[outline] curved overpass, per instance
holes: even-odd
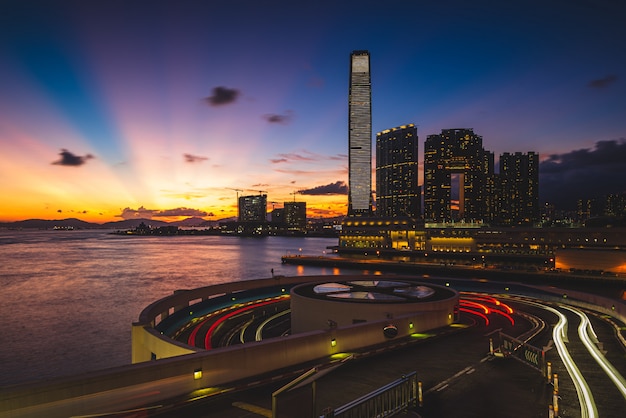
[[[238,303],[248,298],[256,299],[269,288],[286,292],[289,287],[313,278],[286,278],[282,277],[245,282],[232,283],[179,292],[153,303],[142,312],[138,322],[133,324],[133,359],[136,364],[47,382],[37,382],[4,389],[0,407],[2,413],[9,411],[13,417],[60,416],[94,414],[126,409],[161,402],[165,399],[180,395],[193,394],[204,396],[217,386],[230,382],[299,364],[312,359],[330,361],[334,355],[354,350],[365,345],[373,345],[387,341],[382,330],[389,321],[385,320],[308,332],[260,342],[210,350],[197,349],[174,341],[157,328],[187,318],[206,301],[214,303]],[[583,293],[575,300],[574,292],[568,291],[567,303],[585,307],[610,306],[614,301]],[[402,336],[417,318],[409,316],[394,318],[394,322]],[[563,302],[562,290],[553,288],[554,294],[544,298]],[[161,361],[141,361],[155,358],[157,353],[162,357]],[[599,309],[616,315],[610,308]],[[349,280],[349,276],[341,276],[343,280]],[[170,354],[177,357],[166,358]]]

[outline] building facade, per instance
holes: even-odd
[[[295,201],[291,202],[284,202],[284,220],[286,228],[291,231],[298,232],[305,232],[307,223],[306,214],[306,202],[298,202]]]
[[[267,195],[263,194],[258,195],[240,196],[238,204],[238,221],[241,223],[254,223],[265,224],[267,221]]]
[[[436,135],[429,135],[425,141],[424,150],[424,219],[428,222],[472,222],[481,221],[492,217],[493,206],[489,204],[490,180],[493,176],[493,154],[484,150],[481,136],[475,134],[472,129],[447,129]]]
[[[415,219],[421,219],[421,189],[418,184],[419,163],[418,158],[418,142],[417,129],[412,123],[377,133],[376,138],[376,214],[380,217],[407,217]]]
[[[500,194],[499,205],[500,211],[498,219],[502,224],[515,225],[536,223],[540,220],[539,203],[539,174],[539,155],[533,152],[525,153],[517,152],[513,154],[505,153],[500,156],[499,183]]]
[[[348,216],[369,216],[372,211],[372,176],[371,171],[372,167],[371,156],[372,131],[371,126],[371,96],[370,57],[368,51],[353,51],[351,55],[350,70],[349,99],[349,183]]]

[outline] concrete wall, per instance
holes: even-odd
[[[423,319],[414,323],[419,329],[415,328],[412,332],[418,332],[451,324],[454,319],[454,308],[458,303],[458,293],[448,299],[436,301],[424,301],[409,303],[377,303],[371,299],[366,302],[357,302],[348,300],[334,300],[308,297],[299,295],[295,289],[291,293],[291,330],[292,334],[328,328],[328,321],[332,319],[339,327],[350,326],[357,321],[384,321],[393,322],[393,318],[413,315],[414,318],[430,318],[422,324]]]
[[[210,299],[216,295],[225,294],[234,294],[242,291],[272,286],[289,285],[306,281],[307,277],[277,277],[273,278],[236,282],[208,286],[189,290],[179,290],[170,295],[151,304],[140,313],[138,321],[132,324],[132,362],[136,363],[156,359],[161,359],[195,352],[200,350],[175,341],[155,331],[154,327],[159,319],[163,319],[174,313],[184,309],[189,309],[190,301],[205,300]]]
[[[48,382],[40,382],[5,388],[0,399],[0,415],[10,417],[61,417],[105,413],[136,408],[151,402],[157,402],[198,389],[220,386],[242,379],[253,377],[283,368],[316,360],[320,363],[330,361],[330,356],[389,341],[383,334],[383,327],[390,322],[386,320],[373,323],[366,323],[348,327],[304,333],[286,337],[205,351],[156,361],[146,362]],[[412,333],[408,323],[421,324],[426,328],[430,325],[440,324],[439,318],[418,314],[400,318],[394,318],[393,323],[400,329],[397,339]],[[201,379],[194,379],[194,371],[202,370]]]

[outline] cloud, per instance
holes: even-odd
[[[142,206],[137,209],[132,209],[128,207],[123,209],[121,214],[118,216],[124,219],[150,219],[160,217],[194,216],[202,217],[206,216],[210,216],[207,212],[195,209],[182,207],[178,208],[163,210],[155,210],[147,209]]]
[[[348,186],[342,181],[337,181],[337,182],[315,187],[310,189],[299,190],[299,193],[306,195],[347,195],[348,191]]]
[[[86,163],[87,160],[94,158],[90,153],[84,156],[78,156],[63,148],[60,153],[61,159],[52,163],[52,164],[56,165],[71,166],[80,166]]]
[[[553,154],[540,163],[539,172],[540,201],[555,203],[556,207],[567,209],[574,209],[578,199],[597,198],[609,194],[626,192],[626,177],[622,174],[626,172],[626,139],[598,141],[593,149],[581,149],[562,154]]]
[[[185,153],[184,155],[183,153],[183,157],[186,163],[195,163],[205,161],[209,160],[208,159],[208,157],[192,155],[192,154]]]
[[[205,97],[205,101],[210,105],[215,107],[229,104],[234,103],[237,99],[240,93],[237,89],[231,89],[221,86],[219,86],[212,89],[212,96]]]
[[[182,207],[178,208],[160,211],[153,215],[155,217],[166,217],[187,216],[194,216],[201,217],[206,216],[209,214],[205,211],[189,208]]]
[[[600,79],[596,79],[589,82],[588,85],[591,88],[598,89],[602,89],[607,87],[615,83],[618,79],[617,75],[612,74],[611,75],[607,75],[606,77]]]
[[[347,161],[348,156],[344,154],[330,155],[331,156],[318,154],[308,151],[304,150],[299,153],[281,153],[277,155],[277,158],[270,159],[270,163],[271,162],[275,164],[280,163],[286,163],[295,162],[299,163],[304,162],[332,161]]]
[[[286,125],[290,123],[293,116],[293,112],[291,111],[287,111],[285,115],[275,114],[269,114],[263,115],[263,119],[264,119],[268,122],[273,124],[277,124]]]

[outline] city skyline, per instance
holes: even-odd
[[[0,103],[0,193],[7,197],[0,206],[0,222],[34,218],[59,219],[74,217],[97,223],[142,217],[169,221],[193,215],[213,219],[237,216],[236,188],[251,195],[266,190],[270,201],[306,200],[309,217],[346,215],[348,210],[348,124],[346,59],[353,50],[367,50],[371,53],[372,134],[397,126],[415,124],[421,150],[426,138],[445,129],[468,128],[483,137],[484,146],[496,154],[536,151],[540,157],[540,201],[571,208],[576,199],[626,191],[626,108],[625,57],[621,50],[626,31],[621,21],[626,6],[617,1],[532,2],[450,1],[439,4],[409,4],[399,1],[366,3],[359,9],[329,1],[301,4],[277,1],[266,4],[244,1],[220,4],[190,1],[85,2],[64,0],[53,2],[26,0],[2,5]],[[423,184],[423,170],[420,166],[419,186]]]

